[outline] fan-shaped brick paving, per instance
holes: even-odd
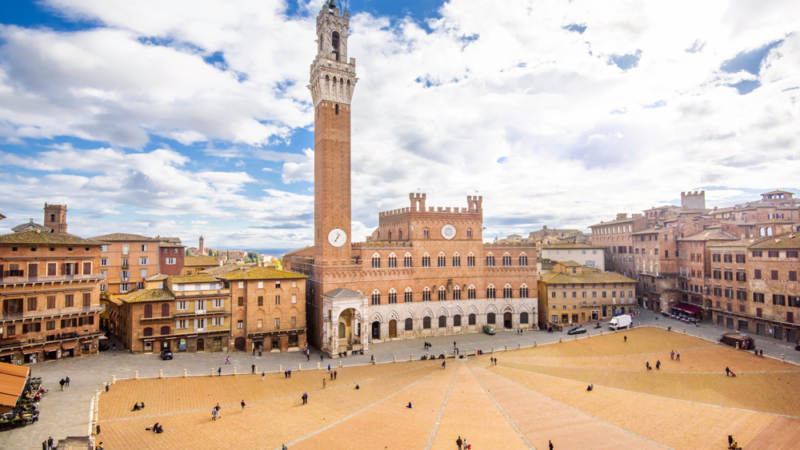
[[[472,443],[473,449],[546,449],[550,440],[557,449],[710,449],[726,448],[728,433],[747,449],[797,449],[800,432],[800,368],[721,346],[680,333],[648,328],[514,351],[489,354],[463,361],[449,360],[445,370],[437,362],[410,362],[339,369],[339,377],[322,389],[323,370],[295,372],[291,379],[271,373],[264,382],[259,375],[136,380],[122,380],[100,398],[101,436],[105,448],[124,449],[190,448],[195,449],[242,448],[278,449],[285,443],[292,449],[454,449],[458,435]],[[646,371],[643,362],[661,359],[662,371]],[[157,435],[143,429],[157,421],[163,424],[166,432]],[[222,419],[212,422],[210,411],[216,403],[222,404]],[[670,349],[682,351],[682,362],[668,360]],[[145,400],[146,410],[131,413],[132,404]],[[736,379],[724,376],[725,365],[740,373]],[[310,404],[304,406],[299,396],[308,391]],[[238,404],[243,398],[248,403],[244,413]],[[497,366],[489,362],[493,355],[499,359]],[[588,383],[595,384],[592,392],[585,391]]]

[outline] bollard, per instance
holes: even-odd
[[[478,356],[478,350],[476,347],[475,352],[475,356]]]
[[[282,365],[279,365],[279,372],[283,372]]]
[[[317,362],[317,369],[320,370],[321,368],[320,362]]]
[[[638,322],[638,327],[641,327],[641,322]]]
[[[781,357],[782,363],[785,363],[785,354],[781,354]]]
[[[518,350],[521,349],[521,343],[518,343]]]
[[[687,329],[683,328],[683,333],[686,334],[686,330]]]
[[[183,377],[186,378],[187,378],[187,369],[184,369],[183,373]]]
[[[410,362],[413,361],[413,355],[410,355],[409,360]]]
[[[506,344],[504,347],[504,351],[508,351],[508,347]]]
[[[298,364],[298,371],[301,371],[301,364]]]
[[[233,375],[235,376],[237,374],[237,370],[236,367],[233,367]]]
[[[377,364],[377,359],[373,359],[372,362],[373,365]]]
[[[574,335],[575,339],[576,341],[578,337],[577,333],[576,335]]]
[[[559,337],[559,343],[563,342],[562,341],[562,337]]]
[[[211,368],[211,375],[213,378],[215,370],[214,368]]]
[[[446,350],[444,353],[444,357],[447,358],[448,356],[448,354]]]
[[[602,336],[603,332],[602,328],[600,331],[600,335]]]
[[[163,377],[163,370],[159,370],[159,379],[162,379]]]
[[[740,347],[739,342],[736,342],[735,344],[735,348],[738,350]]]
[[[342,362],[343,361],[339,360],[338,365],[339,368],[342,368]]]
[[[491,349],[491,353],[494,353],[494,346],[492,346]]]
[[[396,363],[397,361],[397,357],[395,356],[393,356],[393,362]]]
[[[116,380],[116,379],[115,375],[112,375],[112,377],[111,384],[115,384]]]
[[[135,371],[134,374],[134,379],[137,380],[138,380],[138,371]]]
[[[254,372],[252,373],[257,374],[258,372],[258,368],[257,365],[254,369]]]
[[[534,347],[537,347],[537,342],[538,341],[534,340]]]

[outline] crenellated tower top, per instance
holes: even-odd
[[[335,0],[331,1],[324,4],[316,20],[316,26],[318,53],[310,68],[310,89],[315,108],[321,101],[328,101],[349,105],[351,101],[357,79],[355,71],[355,58],[347,59],[347,50],[349,23],[349,11],[341,12],[336,5]]]

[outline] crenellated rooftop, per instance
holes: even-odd
[[[419,212],[432,213],[459,214],[477,214],[482,213],[482,196],[467,196],[468,207],[426,207],[426,193],[409,193],[410,207],[392,210],[379,213],[380,218]]]

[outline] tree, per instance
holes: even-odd
[[[226,261],[230,261],[230,254],[228,249],[226,252]]]
[[[210,249],[208,251],[208,256],[213,256],[213,251],[214,250]]]
[[[259,254],[259,253],[252,251],[248,251],[246,255],[246,257],[245,261],[248,262],[259,262],[261,258]]]
[[[185,256],[188,256],[186,257],[190,256],[190,253],[188,249],[186,249],[185,252]]]

